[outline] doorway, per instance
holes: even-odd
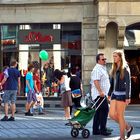
[[[139,103],[140,103],[139,95],[140,93],[140,50],[125,50],[125,52],[126,58],[130,68],[131,74],[131,97],[132,101],[131,102],[136,104]]]

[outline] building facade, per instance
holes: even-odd
[[[109,56],[111,55],[113,51],[117,49],[121,49],[124,50],[126,58],[130,67],[132,78],[131,76],[132,86],[132,100],[133,98],[136,103],[138,99],[139,101],[140,85],[140,35],[140,8],[139,10],[140,1],[138,0],[100,0],[98,4],[99,14],[98,22],[99,28],[99,41],[98,52],[104,52],[106,56],[108,61],[106,62],[111,63],[113,58]]]
[[[119,49],[123,49],[125,53],[127,59],[130,65],[132,76],[132,83],[135,87],[132,93],[133,99],[138,99],[138,94],[140,91],[139,87],[140,83],[139,77],[140,73],[140,42],[139,38],[140,32],[140,17],[139,0],[70,0],[24,0],[1,0],[0,5],[1,46],[0,57],[1,55],[0,64],[1,68],[4,66],[9,64],[12,58],[16,58],[19,62],[18,70],[27,70],[28,64],[32,62],[36,63],[40,65],[40,69],[42,72],[43,66],[47,63],[52,64],[54,68],[58,68],[62,70],[68,70],[69,67],[75,66],[79,66],[81,70],[82,80],[86,92],[88,90],[90,79],[90,74],[96,62],[95,55],[100,52],[103,52],[107,58],[107,66],[109,70],[112,62],[111,54],[114,50]],[[56,30],[56,29],[60,31],[60,41],[56,44],[52,42],[50,44],[46,43],[39,43],[21,44],[19,40],[19,32],[22,31],[27,30],[31,32],[40,31],[41,34],[44,29],[50,36],[50,30]],[[39,52],[42,50],[46,50],[49,55],[49,59],[46,61],[41,61],[39,58]],[[34,36],[30,34],[30,38],[34,38]]]
[[[95,63],[95,57],[97,53],[98,39],[97,23],[98,13],[98,6],[91,0],[48,0],[41,1],[43,0],[17,0],[2,0],[0,3],[0,15],[1,37],[1,60],[0,62],[1,68],[6,65],[9,65],[11,59],[16,58],[19,62],[18,70],[27,70],[27,65],[33,61],[36,63],[41,63],[41,71],[45,63],[52,63],[55,68],[67,70],[70,66],[80,66],[82,73],[83,84],[85,87],[89,85],[90,73]],[[38,43],[32,44],[21,44],[19,40],[19,35],[18,35],[20,31],[29,30],[33,32],[37,30],[50,30],[54,30],[56,29],[60,30],[60,42],[56,44],[51,43],[42,45]],[[49,55],[49,61],[39,61],[39,53],[42,49],[47,51]],[[35,38],[30,33],[30,37]]]

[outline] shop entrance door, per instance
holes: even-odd
[[[140,93],[140,50],[125,50],[125,52],[126,58],[129,64],[131,73],[131,95],[132,103],[140,103],[139,95]]]

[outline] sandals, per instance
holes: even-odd
[[[131,125],[129,130],[127,130],[127,135],[126,133],[127,139],[130,137],[133,130],[134,129],[133,126],[132,127]],[[124,138],[120,138],[117,140],[127,140]]]
[[[127,132],[127,139],[130,137],[133,130],[134,129],[133,126],[130,126],[130,128]],[[117,140],[127,140],[124,138],[120,138]]]
[[[134,129],[133,126],[130,126],[130,128],[127,132],[127,138],[129,138],[130,137],[133,130]]]

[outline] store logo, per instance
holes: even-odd
[[[34,29],[36,30],[20,30],[18,33],[18,44],[60,44],[60,30],[58,29],[53,30],[49,29],[51,30],[43,29],[45,30],[41,29],[40,30]]]
[[[53,42],[54,40],[54,39],[53,35],[43,35],[39,32],[29,32],[27,36],[25,36],[24,41],[26,43],[40,43],[38,44],[48,42]]]

